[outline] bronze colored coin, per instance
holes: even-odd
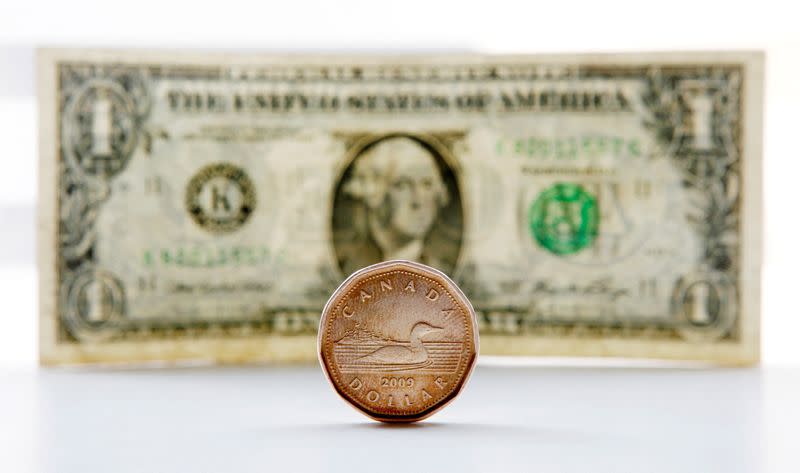
[[[439,271],[421,264],[398,260],[376,264],[355,272],[334,292],[323,310],[319,330],[318,346],[322,367],[336,391],[348,402],[365,414],[377,420],[388,422],[411,422],[425,419],[451,401],[463,388],[476,362],[478,350],[478,329],[474,311],[469,301],[453,281]]]

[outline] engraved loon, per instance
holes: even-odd
[[[408,364],[423,363],[428,360],[428,353],[422,342],[422,337],[428,334],[438,332],[443,328],[433,326],[423,322],[418,322],[412,329],[410,335],[410,346],[398,345],[386,345],[360,358],[359,362],[382,364]]]

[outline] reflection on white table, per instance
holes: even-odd
[[[429,471],[702,472],[800,471],[794,452],[800,371],[789,368],[756,369],[624,368],[521,366],[491,366],[481,363],[460,398],[424,423],[405,426],[385,425],[368,420],[335,395],[317,366],[159,369],[0,369],[0,443],[0,472],[224,472],[325,471],[425,472]]]

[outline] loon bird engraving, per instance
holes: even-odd
[[[359,362],[374,364],[406,365],[415,364],[423,364],[428,362],[429,355],[422,342],[422,338],[427,335],[433,333],[440,332],[442,328],[433,326],[424,322],[418,322],[413,327],[410,334],[410,342],[409,346],[399,345],[386,345],[358,359]]]

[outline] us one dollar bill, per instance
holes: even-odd
[[[434,55],[279,56],[83,50],[39,51],[40,153],[40,353],[42,363],[202,360],[229,362],[314,359],[320,310],[333,290],[351,271],[387,259],[422,261],[451,275],[471,299],[479,318],[482,354],[645,357],[747,364],[759,359],[762,106],[763,56],[754,52],[531,56]]]

